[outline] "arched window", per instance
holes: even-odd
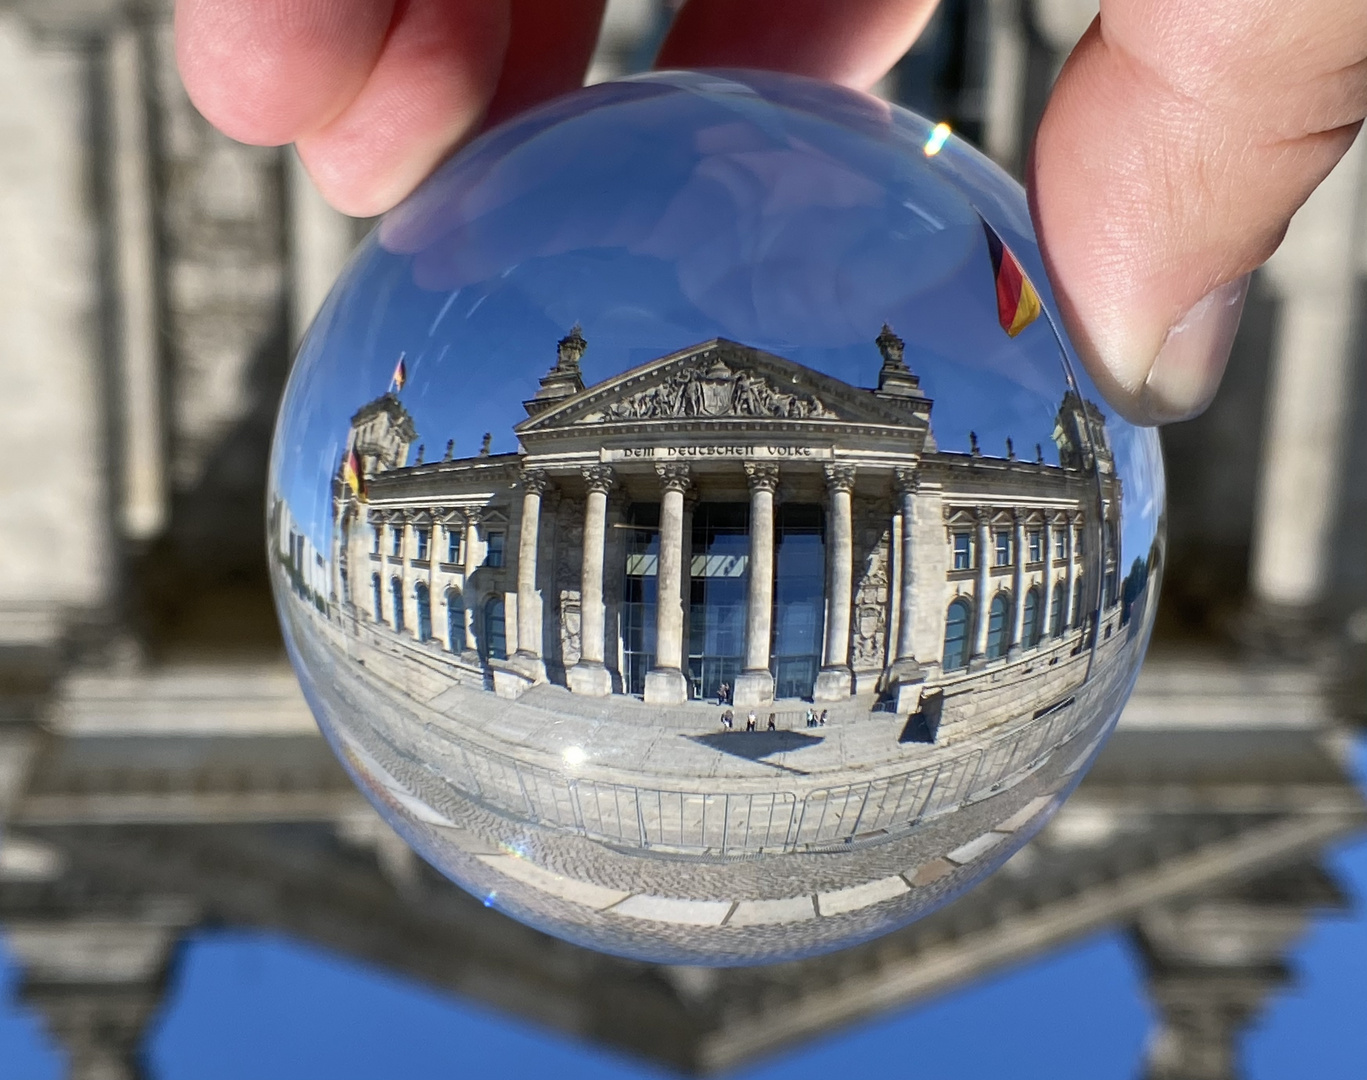
[[[401,632],[405,629],[404,616],[404,599],[402,581],[396,577],[391,580],[391,595],[393,606],[393,627],[397,632]]]
[[[466,644],[465,633],[465,610],[463,596],[458,590],[452,588],[447,590],[446,596],[447,614],[447,640],[450,651],[459,653],[464,650]]]
[[[377,623],[383,622],[382,597],[381,581],[378,573],[373,573],[371,577],[371,584],[374,618]]]
[[[1009,616],[1011,605],[1009,594],[1003,591],[995,596],[990,605],[986,659],[997,659],[1005,656],[1009,645]]]
[[[1064,623],[1066,596],[1066,586],[1060,581],[1054,585],[1051,609],[1051,622],[1054,637],[1061,637],[1064,632]]]
[[[1038,644],[1041,635],[1040,630],[1040,619],[1041,611],[1039,590],[1033,587],[1028,590],[1024,601],[1023,622],[1023,636],[1022,647],[1031,648]]]
[[[1088,583],[1085,575],[1079,574],[1076,581],[1073,609],[1070,618],[1071,625],[1076,628],[1081,626],[1084,600]]]
[[[430,592],[427,584],[419,581],[415,586],[414,593],[417,618],[417,636],[420,641],[425,642],[431,640],[432,636],[430,601]]]
[[[489,597],[484,606],[484,651],[487,659],[506,659],[507,653],[506,638],[505,605],[502,596]]]
[[[963,668],[967,665],[971,611],[968,602],[963,599],[956,599],[949,606],[947,611],[942,666],[946,672]]]

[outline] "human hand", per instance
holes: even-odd
[[[1194,415],[1208,404],[1224,371],[1250,273],[1275,250],[1293,213],[1349,147],[1367,110],[1367,4],[1335,0],[1102,0],[1101,13],[1061,70],[1036,137],[1026,182],[1046,264],[1074,345],[1109,402],[1131,420],[1155,424]],[[208,119],[231,137],[263,146],[293,142],[324,197],[348,214],[379,214],[405,196],[454,146],[488,123],[580,85],[592,53],[605,0],[177,0],[177,57],[191,98]],[[660,67],[738,66],[784,70],[863,88],[873,85],[909,47],[933,11],[934,0],[690,0],[676,19],[656,61]]]

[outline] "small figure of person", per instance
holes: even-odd
[[[826,723],[828,714],[828,710],[823,709],[820,715],[819,720],[819,726],[826,726]]]
[[[752,709],[748,712],[746,728],[747,732],[752,732],[756,730],[756,712]]]
[[[772,711],[769,715],[767,723],[767,729],[770,731],[776,731],[776,714]]]
[[[806,711],[806,727],[811,728],[816,726],[816,716],[814,710],[809,706]]]
[[[721,715],[721,724],[724,730],[732,730],[734,719],[733,711],[729,708],[726,708]]]
[[[718,692],[718,699],[720,704],[733,704],[730,700],[730,685],[724,682],[719,685]]]

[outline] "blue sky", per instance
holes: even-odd
[[[928,129],[917,117],[859,94],[776,77],[758,84],[764,95],[712,76],[675,75],[598,87],[537,110],[472,144],[389,216],[359,251],[320,314],[298,358],[281,417],[272,476],[320,550],[328,551],[329,479],[337,466],[352,412],[387,389],[398,355],[405,354],[409,380],[402,396],[432,461],[453,438],[457,456],[473,455],[487,430],[495,453],[517,449],[511,429],[555,356],[555,342],[579,321],[590,344],[582,366],[589,384],[709,337],[726,337],[774,352],[856,385],[873,386],[881,359],[873,342],[885,320],[907,341],[907,360],[935,402],[932,423],[941,449],[967,451],[973,429],[987,454],[1003,455],[1007,436],[1025,458],[1041,443],[1047,461],[1058,461],[1051,439],[1057,407],[1073,376],[1046,318],[1011,339],[1000,329],[980,211],[1007,241],[1053,309],[1019,186],[955,138],[933,159],[920,152]],[[1127,481],[1126,559],[1148,549],[1158,505],[1140,486],[1157,441],[1111,420]],[[1083,377],[1084,394],[1100,399]]]

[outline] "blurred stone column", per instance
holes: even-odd
[[[648,704],[677,705],[687,700],[687,684],[682,671],[682,649],[683,611],[682,604],[684,496],[691,483],[689,469],[685,462],[656,465],[662,486],[657,564],[657,612],[655,664],[645,678],[644,699]]]
[[[611,677],[604,665],[605,631],[605,611],[603,590],[608,492],[614,480],[612,468],[604,465],[585,467],[583,475],[588,488],[583,533],[580,606],[581,612],[581,648],[579,661],[566,673],[570,689],[576,693],[602,697],[611,694]]]
[[[852,687],[852,674],[849,663],[850,624],[853,589],[853,539],[851,498],[855,477],[854,465],[830,464],[825,467],[829,501],[827,562],[828,560],[825,642],[822,668],[817,678],[814,693],[815,700],[836,701],[849,697]]]
[[[308,175],[296,152],[291,147],[285,153],[285,168],[289,213],[290,306],[290,336],[292,344],[297,347],[345,265],[354,246],[356,223],[327,204]]]
[[[161,310],[153,179],[154,151],[150,131],[150,98],[149,49],[143,27],[124,23],[113,30],[107,44],[108,108],[110,139],[111,224],[115,246],[122,453],[120,512],[122,531],[131,541],[146,541],[161,532],[167,521],[167,491]]]
[[[900,547],[900,579],[899,583],[897,635],[892,675],[898,685],[924,681],[924,671],[915,658],[915,627],[917,607],[917,577],[914,564],[916,553],[915,535],[917,496],[919,488],[919,473],[916,468],[903,467],[895,470],[895,487],[899,501],[901,524]]]
[[[774,680],[770,668],[774,574],[774,544],[775,522],[774,498],[779,478],[779,466],[767,463],[747,463],[745,467],[751,495],[749,532],[750,546],[748,580],[745,666],[737,680],[734,699],[737,706],[745,707],[772,702],[774,695]]]
[[[1274,344],[1252,548],[1251,587],[1254,629],[1263,631],[1271,643],[1291,644],[1303,635],[1306,620],[1324,608],[1331,558],[1331,537],[1343,485],[1352,371],[1356,356],[1352,348],[1359,284],[1357,243],[1363,220],[1366,147],[1361,137],[1295,216],[1280,248],[1268,262],[1266,277],[1281,299]]]

